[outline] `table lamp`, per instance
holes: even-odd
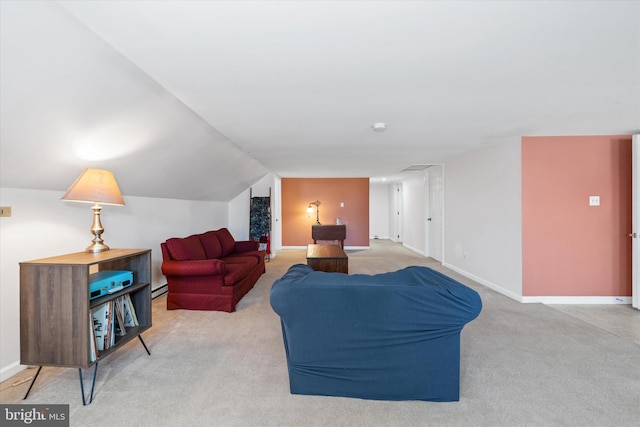
[[[125,204],[114,176],[112,172],[106,170],[86,168],[61,198],[63,200],[89,203],[93,203],[93,223],[91,231],[94,236],[93,243],[84,251],[89,252],[97,253],[109,250],[109,247],[103,243],[101,236],[104,230],[100,220],[101,204],[110,205],[117,205],[121,206]]]
[[[316,225],[321,225],[319,221],[319,205],[322,203],[318,200],[314,201],[316,202],[311,202],[308,207],[307,210],[308,213],[312,213],[313,210],[312,205],[315,205],[316,207]]]

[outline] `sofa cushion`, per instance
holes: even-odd
[[[231,256],[221,259],[227,264],[241,264],[245,265],[248,270],[258,265],[258,261],[255,257],[251,256],[244,256],[246,257],[238,256]]]
[[[226,263],[225,264],[224,286],[230,286],[235,284],[242,280],[248,274],[251,269],[244,263],[234,263],[230,264]]]
[[[227,228],[222,228],[218,230],[217,229],[216,233],[222,247],[222,256],[224,257],[234,252],[235,250],[235,240]]]
[[[234,252],[237,253],[242,253],[246,252],[257,251],[259,248],[260,243],[258,241],[252,240],[249,240],[245,241],[236,241],[235,244]]]
[[[246,258],[248,257],[256,259],[256,264],[265,260],[266,251],[259,251],[255,250],[257,251],[241,252],[242,253],[235,252],[223,258],[227,262],[232,262],[236,258]]]
[[[220,259],[222,256],[222,247],[215,231],[208,231],[210,232],[203,233],[199,235],[200,240],[204,249],[207,259]]]
[[[171,238],[166,241],[167,247],[172,258],[179,261],[186,260],[202,260],[206,259],[206,254],[198,236],[196,234],[185,238]]]

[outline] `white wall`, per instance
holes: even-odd
[[[250,190],[246,189],[228,203],[229,223],[228,228],[234,238],[239,241],[244,240],[248,240],[249,236],[249,228],[250,220],[249,216],[250,208]]]
[[[376,238],[383,239],[389,239],[390,237],[389,220],[391,208],[390,203],[390,184],[384,184],[372,183],[370,186],[370,199],[369,204],[370,208],[369,219],[369,234],[370,239]]]
[[[444,169],[445,201],[445,232],[444,265],[457,271],[464,275],[517,300],[522,300],[522,229],[521,176],[521,147],[520,139],[488,147],[449,159]]]
[[[90,231],[92,223],[91,204],[60,201],[63,192],[4,188],[0,189],[0,205],[12,207],[12,216],[0,218],[0,382],[22,369],[19,364],[20,353],[19,340],[19,262],[82,251],[90,244],[93,237]],[[152,248],[152,273],[153,289],[167,283],[160,271],[161,260],[160,243],[171,237],[179,237],[227,226],[228,222],[228,212],[227,203],[134,197],[124,195],[125,206],[103,206],[101,218],[105,231],[102,237],[107,245],[113,248]]]
[[[402,237],[403,245],[409,249],[421,255],[425,255],[425,247],[426,207],[429,199],[426,196],[428,187],[424,172],[414,172],[406,179],[402,183],[403,215],[403,226]]]

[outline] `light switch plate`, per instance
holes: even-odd
[[[589,196],[589,206],[600,206],[600,197],[598,196]]]

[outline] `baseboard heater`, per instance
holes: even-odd
[[[168,284],[165,284],[161,286],[152,290],[152,300],[154,300],[159,297],[167,293],[168,291]]]

